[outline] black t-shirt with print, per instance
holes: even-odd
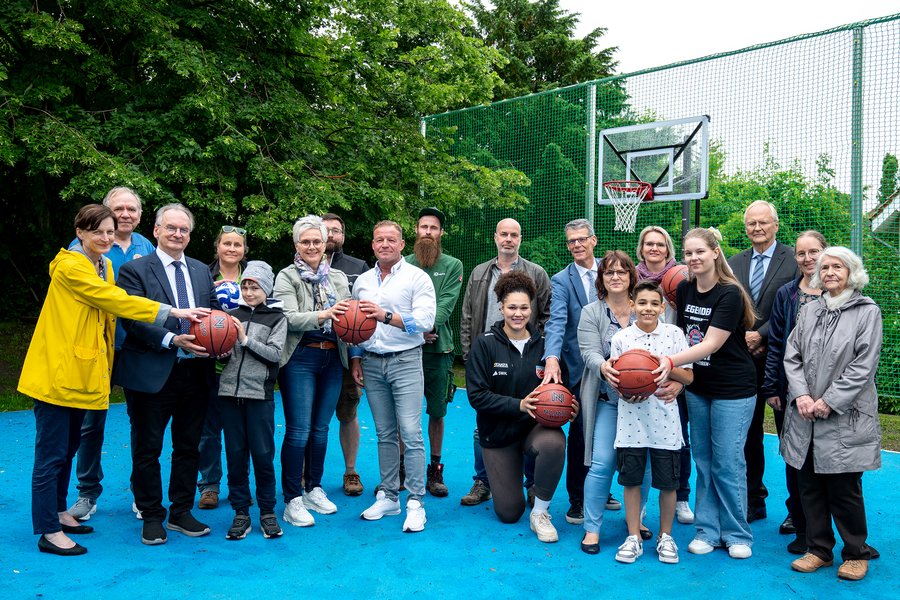
[[[715,399],[740,399],[756,395],[756,381],[755,368],[745,340],[745,328],[742,323],[743,311],[743,299],[738,287],[734,285],[719,284],[703,294],[696,289],[696,281],[681,282],[677,290],[678,325],[685,333],[689,347],[703,341],[709,326],[732,332],[718,352],[693,362],[694,382],[687,388],[692,392]]]

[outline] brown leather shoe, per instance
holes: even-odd
[[[837,574],[840,579],[857,581],[862,579],[866,576],[868,569],[868,560],[860,560],[853,559],[845,561],[839,568]]]
[[[207,490],[202,493],[198,504],[198,508],[203,509],[214,509],[218,507],[219,501],[219,493],[211,490]]]
[[[360,477],[357,473],[353,473],[349,474],[344,474],[343,479],[343,488],[345,495],[352,496],[357,496],[362,494],[364,488],[361,482]]]
[[[811,553],[808,552],[791,563],[791,568],[796,571],[804,573],[812,573],[822,567],[833,566],[833,561],[825,561]]]

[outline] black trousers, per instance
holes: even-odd
[[[786,464],[785,467],[785,477],[788,496],[785,502],[786,507],[796,529],[798,535],[803,535],[806,531],[806,520],[801,501],[798,479],[798,470]],[[774,410],[774,416],[776,428],[779,438],[781,437],[784,419],[784,410]]]
[[[802,506],[807,517],[806,534],[809,552],[826,561],[832,560],[835,540],[832,524],[832,518],[844,545],[841,554],[843,560],[869,560],[878,556],[877,552],[867,544],[867,526],[861,481],[862,473],[817,474],[814,470],[814,449],[812,444],[798,477]]]
[[[261,515],[273,513],[276,502],[275,492],[276,480],[274,465],[275,453],[274,430],[274,400],[243,399],[231,397],[219,397],[220,412],[224,431],[229,499],[235,512],[246,514],[251,504],[250,476],[250,462],[252,457],[256,486],[256,496]]]
[[[765,370],[765,354],[761,357],[753,357],[756,374],[757,395],[755,409],[750,424],[744,449],[747,471],[747,495],[748,511],[765,507],[765,500],[768,495],[768,491],[763,482],[765,466],[764,439],[764,433],[763,426],[766,402],[761,389]]]
[[[199,358],[176,362],[162,390],[154,394],[131,391],[126,397],[128,412],[132,425],[132,453],[133,467],[131,481],[136,504],[146,522],[163,522],[167,516],[162,504],[162,490],[160,462],[165,431],[171,419],[172,456],[168,496],[171,504],[170,515],[177,516],[193,508],[199,464],[199,444],[205,418],[209,394],[208,362]]]

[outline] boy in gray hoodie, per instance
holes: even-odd
[[[256,483],[256,496],[260,511],[260,526],[265,539],[283,535],[274,512],[275,502],[274,388],[280,359],[287,335],[287,322],[282,312],[281,302],[269,297],[273,291],[274,275],[271,267],[263,261],[249,261],[241,276],[241,299],[238,307],[229,311],[238,326],[238,339],[221,375],[219,392],[226,451],[229,497],[236,516],[225,537],[230,540],[244,539],[251,528],[249,510],[251,499],[249,483],[249,464],[252,457]]]

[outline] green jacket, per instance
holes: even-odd
[[[448,353],[453,351],[454,347],[453,334],[449,324],[450,318],[457,303],[462,286],[463,276],[463,265],[461,261],[443,252],[431,269],[421,269],[426,272],[434,285],[437,301],[434,331],[439,336],[434,343],[423,345],[423,352],[442,353]],[[421,268],[416,260],[415,255],[409,255],[405,259],[409,264]]]

